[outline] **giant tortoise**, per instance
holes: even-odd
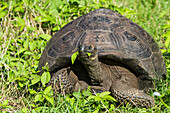
[[[86,14],[70,22],[58,31],[50,40],[44,50],[40,59],[38,68],[41,72],[40,73],[42,74],[44,70],[42,68],[47,62],[52,77],[49,83],[53,88],[54,92],[63,93],[70,93],[77,90],[81,87],[81,89],[87,89],[89,85],[93,91],[99,92],[106,91],[110,91],[112,95],[120,102],[124,103],[129,102],[136,106],[149,107],[154,106],[154,98],[150,96],[145,92],[152,88],[153,88],[153,79],[161,79],[166,73],[166,69],[163,57],[161,52],[157,44],[151,36],[144,30],[140,26],[123,16],[118,13],[108,9],[97,9]],[[74,64],[71,63],[71,57],[73,53],[78,51],[79,55]]]

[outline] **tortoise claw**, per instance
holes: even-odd
[[[121,103],[125,103],[129,102],[134,106],[139,107],[143,107],[147,108],[152,107],[155,105],[154,98],[148,95],[140,90],[133,88],[130,89],[125,91],[126,90],[112,89],[111,88],[112,95]]]

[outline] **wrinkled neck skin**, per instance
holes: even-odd
[[[94,85],[102,82],[104,79],[102,76],[103,72],[102,74],[102,69],[100,64],[101,64],[98,60],[98,55],[93,56],[95,57],[90,57],[90,58],[86,56],[81,56],[80,54],[79,58],[84,65],[86,70],[87,70],[88,73],[91,79],[92,84]]]

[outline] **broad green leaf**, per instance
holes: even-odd
[[[169,68],[170,68],[170,64],[166,67]]]
[[[31,51],[35,50],[35,49],[37,45],[35,41],[31,43],[29,47]]]
[[[41,76],[37,75],[34,77],[33,77],[32,81],[31,79],[32,85],[37,83],[41,80]]]
[[[17,61],[25,63],[24,62],[26,61],[21,58],[15,58],[11,57],[10,59],[10,63],[12,61]],[[22,47],[22,49],[23,49],[23,48]]]
[[[9,108],[14,109],[14,107],[8,105],[6,106],[5,107],[5,108]]]
[[[72,64],[74,64],[74,63],[76,59],[79,54],[78,50],[77,52],[73,53],[71,57]]]
[[[87,52],[87,55],[90,57],[92,53]]]
[[[45,97],[47,101],[49,101],[53,106],[54,104],[54,98],[47,95]]]
[[[4,106],[6,106],[8,104],[8,100],[4,100],[3,105]]]
[[[43,38],[43,39],[48,41],[49,40],[51,39],[51,35],[47,34],[42,34],[38,36],[42,38]]]
[[[51,77],[50,72],[45,72],[47,73],[46,78],[46,83],[48,83],[50,81]]]
[[[97,106],[97,109],[92,113],[99,113],[99,108]]]
[[[162,49],[161,50],[162,54],[166,53],[167,51],[168,50]]]
[[[101,101],[102,100],[100,96],[99,98],[98,94],[96,97],[95,95],[95,101]]]
[[[29,89],[30,94],[36,94],[37,92],[35,90]]]
[[[41,22],[41,20],[42,16],[38,16],[33,19],[36,21]]]
[[[73,92],[73,96],[77,98],[81,98],[82,97],[80,92]]]
[[[19,86],[22,87],[24,86],[24,84],[20,82],[19,81]]]
[[[52,30],[53,31],[59,30],[60,29],[59,25],[57,25],[53,27]]]
[[[32,31],[36,31],[36,27],[25,26],[27,27],[27,30]]]
[[[34,99],[35,102],[39,101],[43,101],[44,100],[42,94],[37,94],[35,97],[35,101]]]
[[[112,105],[111,103],[110,108],[114,110],[116,109],[113,103]]]
[[[41,49],[42,45],[41,46],[42,41],[36,41],[37,47],[39,49]]]
[[[25,26],[25,22],[24,19],[23,19],[19,17],[15,17],[15,18],[17,22],[17,26]]]
[[[35,7],[42,16],[46,17],[47,16],[45,12],[37,5],[35,5]]]
[[[0,12],[0,19],[4,17],[6,14],[6,12],[4,11],[2,12]]]
[[[102,97],[103,97],[110,94],[112,92],[102,92],[102,94],[101,92],[99,96]]]
[[[92,95],[91,95],[86,99],[88,100],[95,99],[96,96]]]
[[[13,66],[17,66],[19,65],[15,62],[10,61],[12,62],[8,63],[11,65],[9,66],[15,67]]]
[[[9,5],[5,2],[0,2],[1,3],[0,12],[7,8],[8,6]]]
[[[161,12],[159,16],[159,18],[160,18],[164,17],[167,13],[167,11],[165,10]]]
[[[23,45],[25,49],[28,49],[29,44],[29,40],[27,38]]]
[[[36,107],[36,105],[34,104],[30,104],[31,107]]]
[[[168,48],[170,44],[170,37],[168,37],[165,42],[165,46]]]
[[[41,82],[45,88],[45,84],[49,82],[50,78],[50,76],[49,72],[44,72],[41,77]]]
[[[102,99],[109,100],[109,101],[113,101],[117,102],[117,100],[115,98],[110,95],[104,95],[106,96],[102,97]]]
[[[14,76],[15,76],[12,72],[10,75],[9,73],[8,81],[11,82],[14,80]]]
[[[170,31],[167,31],[166,33],[161,36],[163,37],[167,37],[166,41],[165,42],[165,46],[168,48],[170,44]]]
[[[46,72],[44,72],[41,77],[41,82],[43,85],[43,87],[45,87],[46,81]]]
[[[27,51],[23,53],[25,54],[23,55],[33,55],[33,53],[29,51]]]
[[[50,19],[45,17],[42,17],[40,20],[40,22],[46,22],[50,21]]]
[[[93,94],[89,91],[91,90],[83,90],[82,93],[84,96],[89,96]]]
[[[63,23],[61,27],[64,27],[67,23],[64,23],[64,25]]]
[[[43,94],[47,94],[50,93],[50,92],[52,89],[51,85],[50,87],[49,85],[43,92],[45,93]]]
[[[166,29],[166,28],[170,28],[170,21],[167,21],[167,25],[166,23],[163,28]]]
[[[66,99],[73,107],[74,101],[75,103],[75,98],[73,97],[74,98],[66,97]]]
[[[39,107],[35,108],[36,113],[40,113],[42,109],[42,107]]]
[[[25,48],[20,48],[20,50],[16,53],[18,54],[22,53],[28,49]]]
[[[22,113],[27,113],[28,110],[25,106],[22,110]]]
[[[14,11],[17,12],[24,12],[24,10],[22,6],[19,6],[15,8]]]

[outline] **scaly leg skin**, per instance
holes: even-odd
[[[50,81],[47,86],[52,86],[52,87],[54,94],[58,93],[63,95],[68,94],[74,92],[78,92],[80,88],[80,91],[87,90],[89,86],[86,82],[78,80],[77,76],[74,74],[72,70],[69,69],[71,68],[64,68],[54,73],[51,73],[52,77]],[[91,88],[96,89],[96,88],[97,87],[92,86],[91,87]],[[99,88],[98,86],[97,89],[99,89]]]
[[[64,68],[54,73],[51,73],[52,77],[49,83],[48,82],[48,86],[52,86],[52,88],[55,94],[56,93],[65,94],[72,93],[74,90],[75,85],[78,81],[78,79],[76,75],[68,68]]]
[[[110,76],[113,82],[112,81],[111,91],[113,96],[121,103],[125,103],[129,102],[133,104],[132,105],[139,107],[146,107],[146,108],[154,106],[154,98],[153,98],[145,93],[144,92],[143,90],[139,90],[139,81],[137,77],[130,71],[124,67],[120,64],[116,64],[112,66],[109,66],[111,72]]]
[[[143,92],[145,91],[141,90],[131,87],[127,86],[128,85],[121,82],[122,81],[118,81],[114,84],[117,84],[120,86],[117,86],[113,85],[111,88],[112,95],[121,103],[125,103],[126,104],[128,102],[137,107],[144,107],[146,108],[153,107],[155,102],[154,103],[154,98],[150,96]],[[121,86],[119,85],[121,84]]]

